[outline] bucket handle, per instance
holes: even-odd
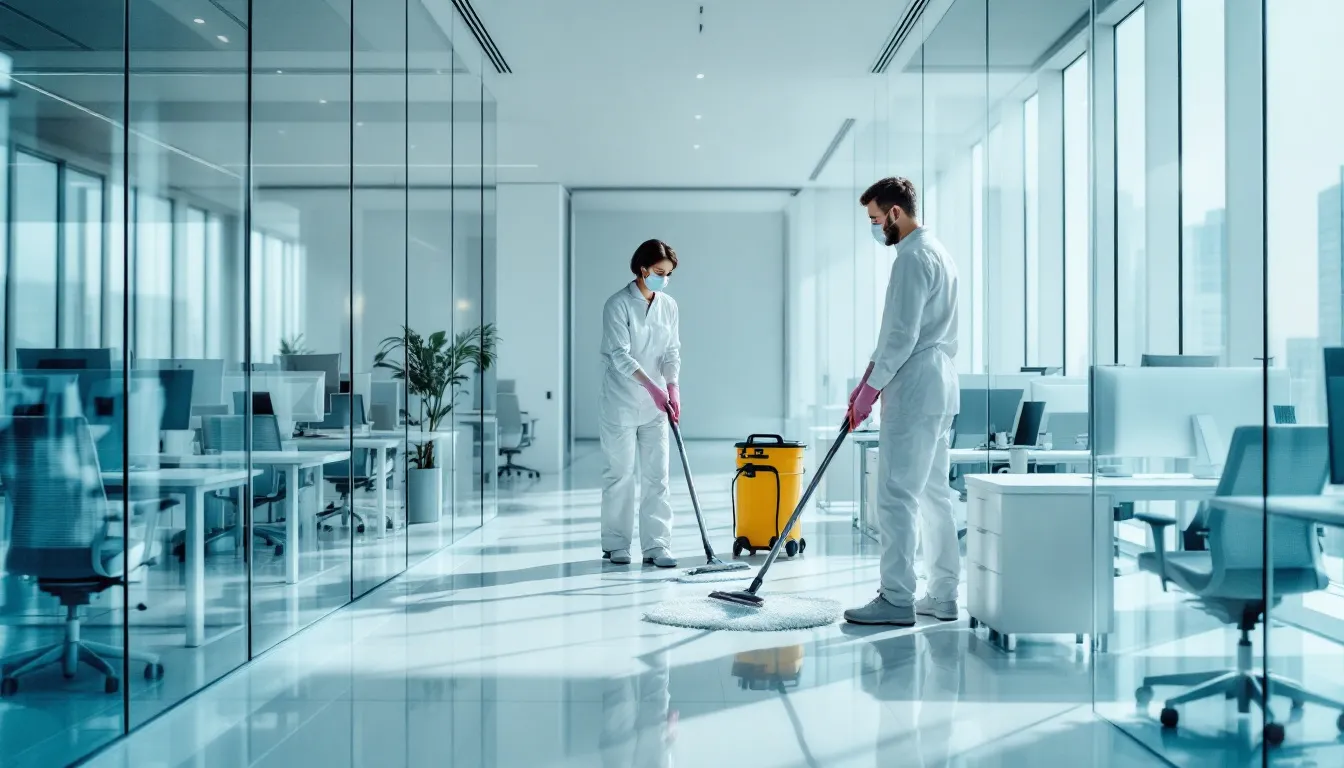
[[[781,435],[775,434],[750,434],[745,442],[747,446],[758,445],[758,438],[768,438],[772,441],[768,444],[775,445],[783,445],[785,441]],[[759,444],[767,444],[762,440]]]

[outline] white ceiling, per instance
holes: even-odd
[[[936,74],[908,73],[911,49],[885,77],[868,73],[908,0],[474,0],[474,6],[514,73],[486,77],[497,111],[464,70],[480,53],[452,16],[452,0],[422,0],[411,5],[410,79],[394,74],[406,61],[401,0],[355,0],[355,178],[363,184],[400,184],[409,152],[412,181],[431,185],[469,182],[482,172],[461,162],[478,154],[479,133],[459,128],[498,117],[495,168],[498,181],[552,181],[579,188],[795,188],[808,185],[808,177],[846,117],[859,122],[817,183],[842,187],[867,182],[872,168],[888,165],[895,174],[939,146],[954,147],[984,119],[986,102],[1016,87],[1028,69],[1087,8],[1089,0],[995,0],[962,0],[934,0],[924,61]],[[136,174],[225,201],[238,196],[246,154],[246,0],[131,0],[133,78],[129,81]],[[349,0],[279,0],[255,4],[252,155],[256,185],[347,184],[351,144]],[[29,84],[11,104],[11,123],[99,161],[117,162],[122,95],[121,4],[95,0],[0,0],[0,50],[11,52],[17,77]],[[970,72],[988,57],[996,73]],[[410,126],[404,99],[410,89]]]

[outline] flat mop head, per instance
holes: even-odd
[[[714,556],[707,564],[689,569],[683,574],[686,576],[696,576],[705,574],[722,573],[740,571],[750,569],[750,564],[743,562],[725,562]]]
[[[744,591],[714,591],[710,593],[709,598],[725,602],[744,606],[752,608],[761,608],[764,604],[764,599],[750,591],[742,590]]]
[[[839,617],[841,608],[838,602],[823,598],[771,594],[770,601],[755,608],[738,603],[703,597],[667,601],[655,607],[643,616],[646,621],[659,624],[697,629],[741,631],[778,631],[813,628],[834,623]]]

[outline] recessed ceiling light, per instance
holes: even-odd
[[[281,69],[277,69],[276,72],[276,74],[283,74],[283,70]]]
[[[196,18],[192,20],[195,22],[193,23],[200,24],[205,24],[205,20],[201,18]]]
[[[228,43],[229,41],[227,37],[223,35],[218,35],[217,38],[221,43]]]
[[[696,120],[701,120],[703,116],[698,114],[694,116]]]
[[[701,148],[699,147],[702,145],[696,144],[692,146],[694,147],[693,148],[697,150]]]
[[[705,77],[706,76],[702,73],[698,73],[696,76],[697,79],[704,79]]]
[[[320,104],[324,104],[324,105],[328,103],[326,99],[320,99],[319,102]]]
[[[364,123],[362,122],[357,122],[356,125],[356,127],[363,127]]]
[[[279,135],[285,135],[286,133],[285,129],[279,129],[278,132]]]

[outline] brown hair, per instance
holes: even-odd
[[[915,187],[911,181],[903,177],[887,177],[876,182],[867,189],[860,198],[860,204],[866,206],[871,202],[876,201],[879,207],[885,212],[890,211],[893,206],[900,206],[905,214],[913,218],[918,218],[917,208],[918,204],[917,193]]]
[[[675,250],[662,241],[655,239],[651,239],[642,243],[635,251],[631,259],[630,266],[631,272],[637,277],[643,277],[642,270],[651,268],[662,261],[667,260],[672,262],[674,271],[678,264],[678,260]]]

